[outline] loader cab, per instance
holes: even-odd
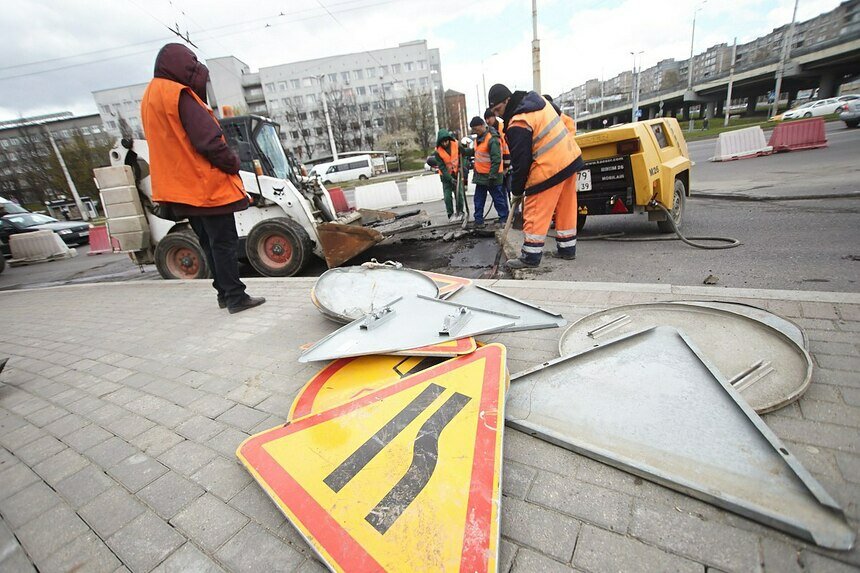
[[[239,156],[241,170],[256,173],[255,162],[258,162],[263,175],[291,181],[295,186],[299,186],[297,165],[294,158],[285,152],[279,137],[280,125],[267,118],[253,115],[222,118],[220,121],[221,127],[230,148],[234,150]]]

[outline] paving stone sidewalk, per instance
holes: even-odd
[[[202,281],[105,284],[0,293],[0,358],[11,357],[0,381],[0,571],[135,571],[321,571],[325,568],[235,458],[235,449],[245,437],[284,422],[295,393],[322,365],[297,363],[300,345],[320,338],[335,327],[318,313],[308,298],[313,279],[250,279],[249,292],[270,299],[263,307],[233,316],[218,308],[210,286]],[[840,572],[860,570],[860,550],[837,552],[823,550],[761,525],[518,432],[506,428],[500,571],[681,572],[725,571]],[[800,401],[763,418],[845,510],[855,531],[860,521],[860,295],[793,291],[760,291],[641,285],[523,281],[489,283],[503,292],[559,310],[570,320],[616,304],[687,299],[730,300],[761,306],[791,319],[806,329],[816,364],[812,386]],[[561,329],[491,336],[509,348],[509,370],[516,372],[556,356]]]

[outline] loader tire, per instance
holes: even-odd
[[[679,231],[682,227],[683,221],[683,217],[685,209],[686,189],[684,183],[680,178],[675,180],[673,195],[673,204],[671,209],[669,210],[672,217],[672,221],[669,220],[657,221],[658,228],[661,233],[674,233],[676,227]]]
[[[186,228],[175,232],[171,232],[158,242],[155,251],[155,265],[162,278],[170,280],[175,279],[203,279],[211,277],[211,271],[208,267],[207,261],[196,234],[190,229]]]
[[[282,217],[262,221],[253,227],[247,237],[246,250],[249,262],[262,275],[272,277],[287,277],[295,275],[303,269],[309,261],[313,253],[313,244],[307,232],[296,222],[288,218]]]

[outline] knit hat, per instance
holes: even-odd
[[[512,93],[504,84],[495,84],[489,89],[488,96],[488,104],[490,108],[494,107],[512,95]]]
[[[478,116],[474,116],[471,120],[469,124],[470,127],[475,127],[484,124],[484,120]]]

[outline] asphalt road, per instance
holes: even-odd
[[[588,241],[590,235],[621,232],[633,237],[654,236],[656,225],[637,215],[590,217],[580,240],[577,260],[570,264],[547,256],[536,278],[566,280],[659,283],[698,285],[711,274],[719,280],[715,286],[860,292],[860,130],[846,130],[841,122],[827,125],[829,148],[795,152],[748,160],[714,163],[708,161],[714,150],[715,140],[690,142],[690,155],[696,163],[693,174],[693,195],[688,202],[684,232],[691,236],[714,235],[735,237],[743,243],[739,248],[721,251],[696,250],[677,241],[622,242]],[[143,274],[125,255],[86,256],[85,246],[76,258],[30,266],[9,268],[0,277],[0,289],[37,287],[77,282],[160,279],[152,266],[145,267]],[[465,238],[455,242],[417,241],[378,245],[355,260],[356,264],[371,258],[400,261],[414,267],[478,277],[491,265],[495,251],[494,240]],[[822,199],[749,201],[749,198],[801,196],[826,196]],[[302,274],[315,276],[326,269],[318,260]],[[438,213],[442,203],[421,206]],[[722,193],[725,198],[705,198],[707,193]],[[245,267],[242,274],[254,277],[253,269]]]

